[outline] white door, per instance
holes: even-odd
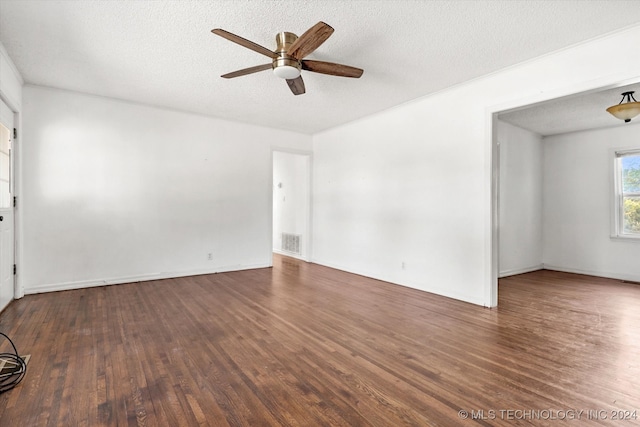
[[[12,188],[12,163],[11,148],[13,133],[13,112],[0,100],[0,310],[4,309],[9,302],[14,298],[14,276],[13,272],[14,258],[14,214]]]

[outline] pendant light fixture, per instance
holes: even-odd
[[[640,114],[640,103],[633,97],[634,91],[630,91],[622,93],[622,99],[619,104],[610,107],[605,110],[617,118],[626,122],[630,122],[632,118]]]

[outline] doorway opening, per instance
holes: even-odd
[[[274,150],[272,154],[273,164],[273,203],[272,248],[274,253],[285,255],[310,262],[311,232],[311,153],[279,150]]]
[[[491,242],[491,281],[486,295],[491,307],[498,305],[498,278],[544,269],[623,279],[639,273],[623,267],[629,263],[622,261],[615,266],[611,259],[623,260],[633,256],[627,249],[637,245],[621,245],[609,237],[611,195],[613,187],[609,151],[630,144],[634,127],[637,136],[638,122],[626,124],[606,113],[606,107],[618,102],[622,91],[640,90],[639,77],[623,82],[608,85],[606,81],[598,87],[584,87],[546,98],[517,103],[491,112],[492,145],[490,151],[492,169],[491,202],[492,235]],[[614,254],[618,256],[601,257],[601,253]]]

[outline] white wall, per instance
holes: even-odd
[[[24,113],[24,286],[27,293],[146,279],[267,266],[271,265],[272,191],[271,151],[273,146],[306,149],[311,146],[309,136],[97,97],[39,87],[25,86],[23,95]]]
[[[273,248],[274,252],[280,253],[305,259],[308,257],[309,222],[310,182],[310,156],[306,155],[276,151],[273,154],[273,220]],[[296,255],[283,251],[281,236],[283,232],[300,235],[300,254]]]
[[[33,87],[24,90],[25,119],[24,200],[25,231],[24,282],[30,292],[162,276],[270,264],[271,240],[271,148],[275,145],[307,150],[307,136],[88,96]],[[639,79],[640,57],[627,55],[630,46],[640,45],[640,25],[627,30],[545,56],[314,136],[313,261],[323,264],[479,304],[493,305],[494,276],[492,213],[491,115],[495,112],[621,82]],[[214,261],[205,258],[212,251]]]
[[[621,122],[620,126],[606,129],[571,133],[544,138],[544,253],[543,260],[545,268],[601,276],[640,281],[640,241],[627,241],[611,238],[611,208],[613,187],[612,178],[612,150],[623,148],[640,148],[640,124],[625,124]]]
[[[0,98],[15,112],[20,112],[22,103],[22,89],[23,81],[21,76],[2,44],[0,42]]]
[[[492,196],[492,113],[631,79],[640,79],[640,56],[629,57],[628,48],[640,45],[640,25],[626,30],[545,56],[337,128],[314,135],[313,261],[338,268],[483,305],[495,305],[495,268],[493,251]]]
[[[498,140],[500,144],[500,182],[499,205],[499,273],[500,277],[542,269],[542,239],[543,235],[542,216],[543,197],[542,192],[543,173],[542,162],[542,137],[538,134],[498,120]]]

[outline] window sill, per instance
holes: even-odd
[[[612,240],[627,242],[636,243],[640,243],[640,235],[636,236],[628,235],[611,235],[610,238]]]

